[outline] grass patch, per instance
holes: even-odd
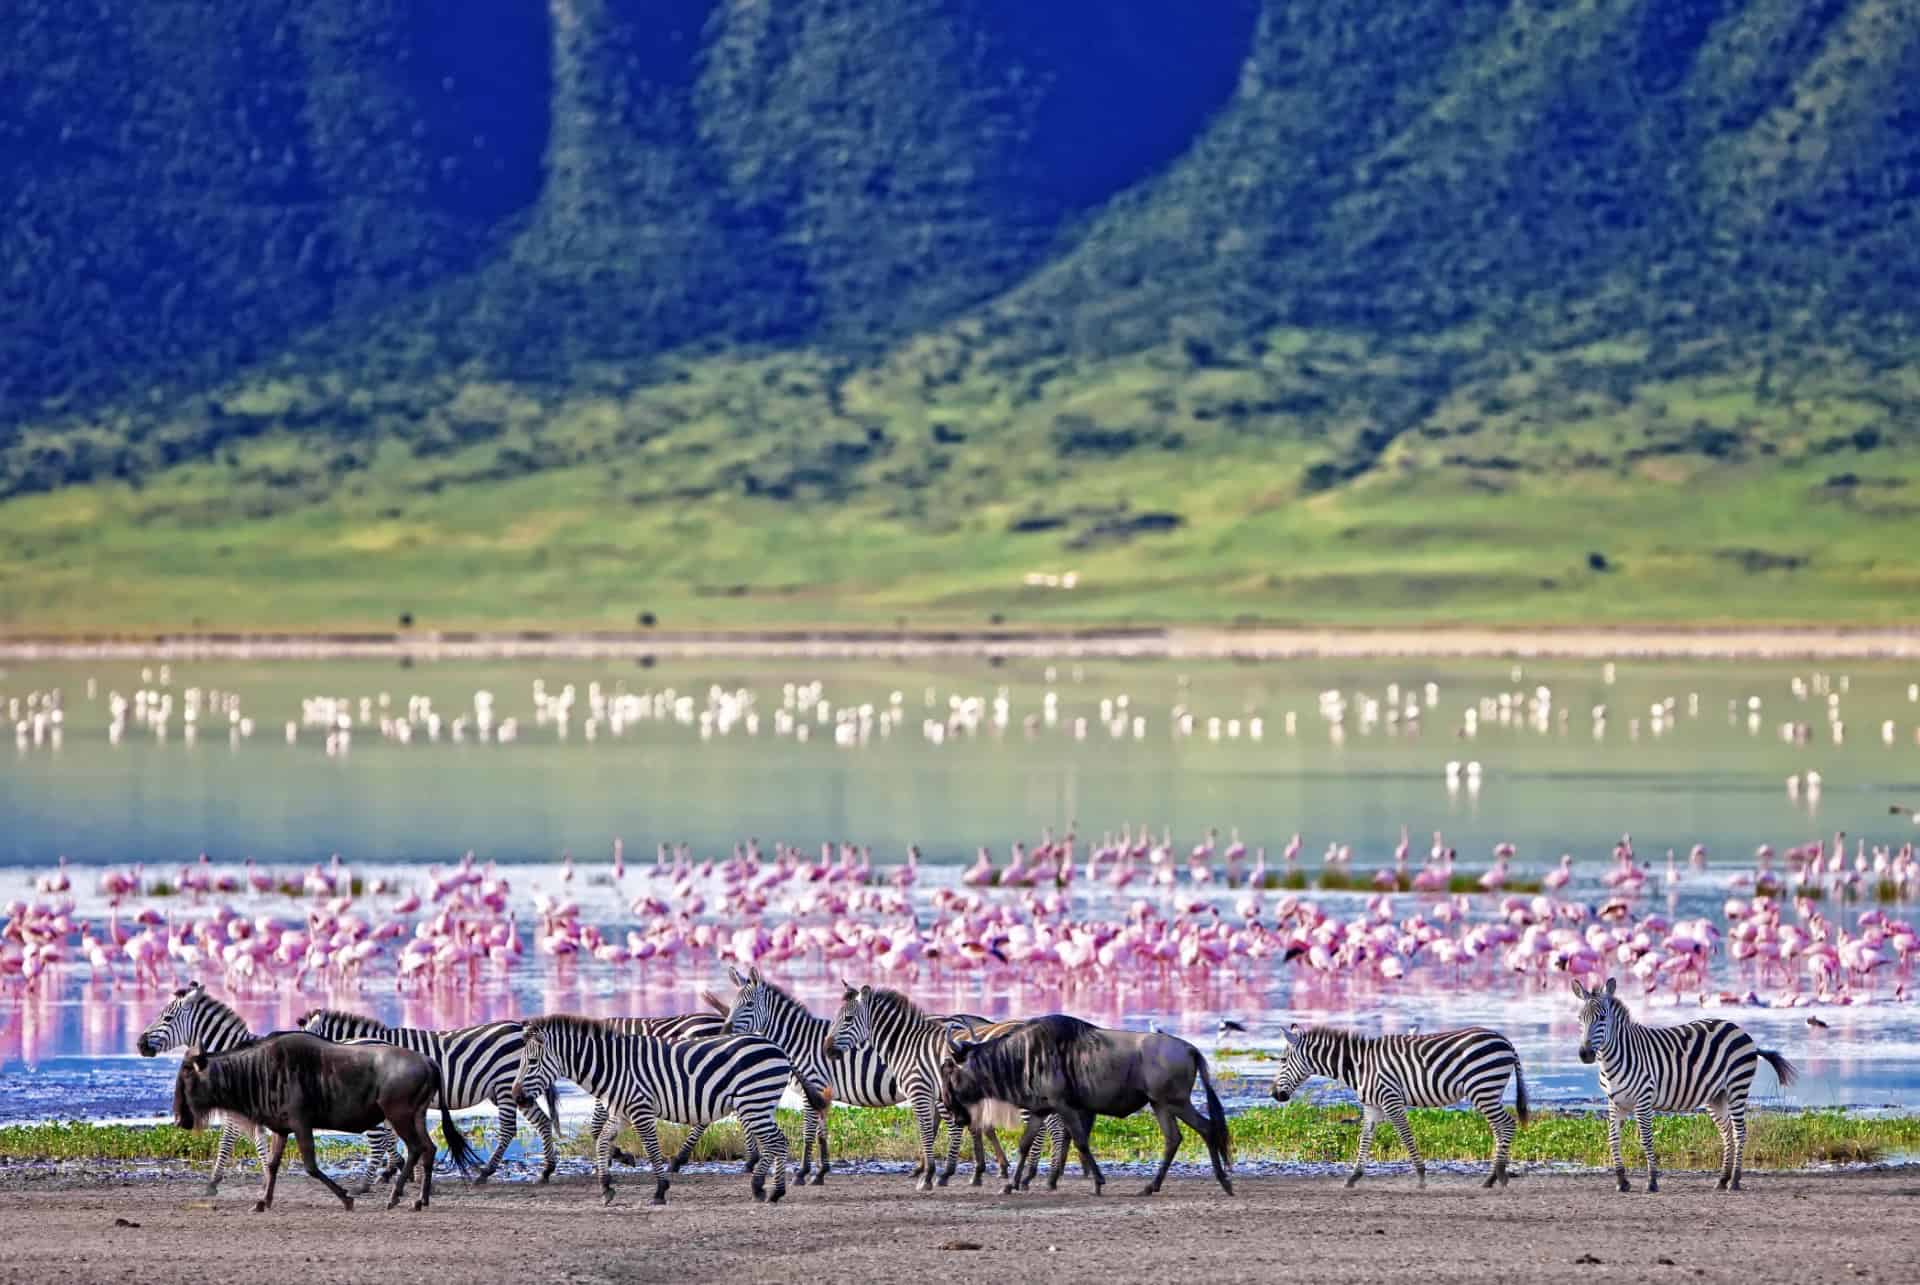
[[[1834,1110],[1758,1112],[1751,1116],[1747,1163],[1755,1169],[1788,1169],[1821,1164],[1878,1162],[1893,1154],[1920,1151],[1920,1116],[1865,1116]],[[217,1129],[190,1133],[171,1126],[101,1125],[73,1122],[0,1127],[0,1161],[181,1161],[210,1163],[219,1138]],[[1299,1103],[1284,1107],[1258,1106],[1234,1114],[1231,1124],[1237,1158],[1246,1160],[1349,1163],[1357,1148],[1360,1118],[1356,1108]],[[1606,1120],[1599,1115],[1541,1111],[1516,1137],[1516,1160],[1607,1167]],[[849,1161],[912,1161],[918,1158],[918,1139],[906,1109],[836,1109],[831,1116],[831,1153]],[[1485,1160],[1491,1151],[1490,1131],[1478,1114],[1464,1110],[1416,1110],[1409,1114],[1424,1157],[1430,1160]],[[1719,1164],[1719,1141],[1707,1116],[1661,1116],[1655,1123],[1656,1146],[1664,1169],[1710,1169]],[[1157,1161],[1161,1144],[1157,1126],[1145,1113],[1123,1120],[1100,1119],[1094,1130],[1094,1151],[1102,1161],[1141,1163]],[[708,1129],[694,1155],[697,1161],[733,1161],[744,1157],[744,1134],[729,1120]],[[323,1159],[344,1163],[360,1150],[357,1144],[335,1134],[320,1143]],[[778,1116],[797,1158],[801,1134],[799,1114],[783,1110]],[[1390,1129],[1376,1133],[1375,1155],[1386,1159],[1400,1149]],[[660,1128],[662,1148],[670,1155],[686,1135],[678,1125]],[[478,1123],[466,1133],[477,1151],[489,1146],[491,1125]],[[569,1155],[589,1156],[588,1140],[578,1135],[566,1143]],[[1204,1158],[1204,1148],[1189,1134],[1181,1153],[1189,1159]],[[620,1145],[640,1155],[638,1140],[628,1129]],[[1630,1129],[1626,1155],[1630,1166],[1639,1152]],[[1018,1136],[1007,1131],[1002,1141],[1010,1150]]]
[[[1298,891],[1308,890],[1365,892],[1388,891],[1403,893],[1414,891],[1411,876],[1403,872],[1384,867],[1377,870],[1329,868],[1315,874],[1299,869],[1267,874],[1263,885],[1268,889]],[[1484,894],[1477,873],[1468,872],[1450,876],[1447,893]],[[1497,893],[1501,895],[1538,893],[1544,887],[1540,880],[1510,877]],[[1393,881],[1391,888],[1375,881],[1383,874],[1392,875]]]

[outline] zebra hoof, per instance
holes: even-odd
[[[1345,1179],[1343,1184],[1346,1189],[1350,1189],[1356,1186],[1360,1179],[1360,1175],[1356,1174],[1352,1174]]]
[[[473,1185],[484,1185],[489,1181],[494,1172],[493,1168],[490,1167],[482,1169],[476,1173],[472,1179]]]
[[[603,1204],[608,1206],[612,1205],[615,1199],[615,1189],[609,1185],[603,1192]],[[658,1197],[656,1201],[658,1204]]]
[[[943,1188],[948,1187],[951,1175],[947,1174],[941,1174],[936,1181],[937,1186]]]
[[[609,1158],[611,1162],[634,1168],[638,1163],[637,1159],[631,1154],[615,1146],[609,1153]]]
[[[929,1193],[933,1191],[934,1187],[933,1181],[930,1174],[921,1180],[917,1185],[917,1190],[924,1193]]]
[[[204,1194],[210,1197],[218,1195],[218,1182],[209,1182],[204,1189]]]
[[[983,1174],[976,1172],[969,1181],[969,1186],[974,1187],[979,1187],[983,1185]]]
[[[265,1213],[269,1207],[267,1202],[263,1199],[256,1201],[253,1212],[258,1213]]]
[[[1649,1194],[1657,1193],[1659,1189],[1657,1179],[1650,1179],[1647,1186],[1646,1191]]]
[[[783,1197],[786,1193],[787,1187],[783,1184],[774,1186],[768,1197],[768,1204],[777,1204]]]
[[[1738,1176],[1734,1177],[1729,1186],[1729,1190],[1734,1191],[1741,1191],[1742,1187]]]
[[[345,1211],[352,1212],[354,1208],[354,1200],[352,1196],[342,1196],[341,1198]]]
[[[1489,1175],[1482,1185],[1484,1189],[1490,1189],[1494,1188],[1499,1180],[1497,1175]]]
[[[413,1211],[418,1212],[428,1209],[428,1201],[426,1197],[421,1197],[415,1201],[412,1207]]]
[[[554,1170],[554,1166],[548,1165],[540,1174],[537,1180],[537,1185],[547,1185],[551,1180]]]
[[[1142,1197],[1150,1197],[1156,1194],[1158,1190],[1157,1186],[1150,1182],[1144,1186],[1138,1194]]]
[[[1010,1181],[1003,1184],[1000,1194],[1005,1195],[1015,1194],[1017,1189],[1015,1184]]]
[[[803,1180],[800,1185],[806,1185],[819,1186],[824,1185],[826,1178],[826,1172],[823,1170],[818,1172],[809,1180]]]

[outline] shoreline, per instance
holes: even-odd
[[[414,631],[339,633],[217,633],[92,636],[0,636],[0,663],[106,661],[407,659],[417,661],[570,659],[926,659],[1303,660],[1307,659],[1738,660],[1920,660],[1920,628],[1849,629],[1752,626],[1688,629],[1648,627],[1421,628],[1404,626],[1281,628],[1170,627],[944,630],[837,629],[561,631]]]

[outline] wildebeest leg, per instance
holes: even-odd
[[[1169,1105],[1176,1118],[1193,1128],[1207,1146],[1210,1161],[1216,1178],[1229,1195],[1233,1194],[1233,1187],[1226,1168],[1227,1157],[1215,1142],[1208,1118],[1200,1113],[1189,1101],[1176,1100]]]
[[[1017,1145],[1013,1171],[1005,1177],[1001,1194],[1010,1194],[1025,1189],[1021,1177],[1028,1172],[1029,1159],[1041,1126],[1039,1117],[1029,1116]]]
[[[264,1174],[262,1193],[255,1206],[255,1212],[264,1212],[271,1207],[278,1173],[282,1160],[287,1139],[285,1134],[274,1134],[271,1141],[264,1150],[262,1155]],[[262,1129],[260,1134],[265,1135],[267,1131]]]
[[[1153,1113],[1162,1133],[1164,1146],[1162,1161],[1156,1174],[1146,1185],[1140,1194],[1144,1196],[1151,1196],[1159,1191],[1182,1141],[1179,1125],[1172,1111],[1166,1103],[1155,1103],[1153,1107]]]
[[[426,1108],[423,1104],[417,1113],[396,1122],[395,1131],[404,1143],[406,1152],[404,1160],[394,1181],[387,1208],[394,1209],[401,1200],[410,1173],[419,1171],[422,1191],[414,1206],[416,1210],[426,1209],[429,1203],[434,1160],[434,1149],[426,1123]]]
[[[353,1207],[353,1198],[346,1190],[332,1180],[320,1166],[315,1150],[311,1128],[302,1127],[297,1129],[295,1135],[303,1163],[312,1177],[321,1182],[338,1197],[349,1212]]]
[[[1086,1171],[1091,1175],[1095,1184],[1095,1195],[1101,1195],[1104,1185],[1104,1175],[1091,1151],[1090,1136],[1092,1116],[1069,1106],[1056,1113],[1063,1121],[1080,1155]]]
[[[1009,1172],[1008,1161],[996,1130],[976,1126],[973,1130],[974,1171],[969,1185],[977,1187],[983,1185],[986,1163],[985,1152],[987,1145],[991,1144],[1004,1180]]]

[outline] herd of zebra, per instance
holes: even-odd
[[[442,1108],[496,1107],[499,1122],[492,1152],[472,1177],[482,1183],[496,1172],[524,1114],[540,1135],[544,1184],[558,1159],[556,1081],[569,1079],[594,1098],[590,1127],[595,1170],[608,1203],[614,1195],[609,1166],[639,1162],[613,1145],[622,1123],[632,1124],[647,1154],[658,1205],[708,1125],[729,1115],[741,1121],[755,1197],[779,1199],[787,1187],[788,1145],[773,1112],[791,1082],[806,1101],[798,1182],[823,1183],[830,1168],[826,1121],[832,1103],[869,1107],[908,1105],[918,1132],[920,1190],[946,1185],[958,1167],[962,1131],[972,1136],[973,1186],[984,1181],[986,1147],[993,1147],[1008,1192],[1029,1185],[1038,1167],[1033,1147],[1042,1133],[1051,1141],[1050,1187],[1057,1186],[1072,1141],[1096,1186],[1102,1180],[1087,1143],[1092,1114],[1128,1114],[1151,1101],[1168,1143],[1155,1191],[1180,1143],[1177,1118],[1202,1134],[1226,1191],[1229,1135],[1201,1053],[1176,1037],[1105,1031],[1059,1016],[998,1023],[972,1014],[928,1014],[900,992],[849,985],[836,1016],[821,1018],[757,971],[730,970],[736,992],[731,1002],[708,992],[709,1010],[659,1018],[599,1019],[554,1015],[447,1030],[391,1028],[365,1016],[333,1009],[312,1009],[298,1025],[326,1042],[395,1044],[436,1068]],[[1348,1085],[1358,1096],[1365,1116],[1349,1187],[1363,1176],[1376,1127],[1387,1121],[1409,1153],[1419,1186],[1426,1174],[1407,1109],[1471,1102],[1493,1129],[1494,1153],[1485,1186],[1505,1185],[1516,1125],[1527,1122],[1527,1096],[1518,1056],[1506,1036],[1482,1026],[1432,1034],[1370,1037],[1338,1029],[1294,1026],[1286,1039],[1270,1094],[1282,1104],[1315,1075]],[[1723,1140],[1719,1187],[1739,1189],[1746,1142],[1748,1093],[1761,1059],[1788,1085],[1797,1070],[1731,1022],[1712,1018],[1667,1028],[1637,1024],[1609,981],[1592,989],[1572,983],[1582,1005],[1580,1059],[1598,1065],[1600,1087],[1609,1105],[1609,1148],[1620,1191],[1631,1190],[1621,1150],[1622,1124],[1633,1118],[1645,1156],[1648,1192],[1659,1190],[1651,1120],[1655,1112],[1705,1110]],[[178,991],[136,1043],[144,1057],[177,1048],[217,1056],[262,1043],[235,1011],[195,982]],[[1091,1084],[1101,1057],[1080,1047],[1059,1058],[1051,1087],[1029,1086],[1021,1078],[1040,1062],[1032,1042],[1065,1030],[1117,1053],[1107,1061],[1138,1077],[1142,1060],[1190,1060],[1205,1088],[1212,1119],[1191,1106],[1194,1077],[1173,1079],[1178,1092],[1150,1099],[1150,1091]],[[393,1130],[385,1124],[370,1130],[361,1190],[401,1169]],[[248,1121],[229,1116],[222,1125],[208,1190],[216,1191]],[[968,1100],[957,1088],[1002,1043],[1001,1072]],[[663,1157],[656,1126],[660,1119],[692,1127],[675,1156]],[[1025,1125],[1019,1156],[1011,1165],[992,1125],[1017,1120]],[[950,1125],[943,1169],[934,1144],[942,1120]],[[1151,1038],[1162,1052],[1145,1057],[1128,1041]],[[1509,1077],[1515,1084],[1514,1112],[1503,1102]],[[256,1138],[261,1156],[269,1155],[266,1128]]]

